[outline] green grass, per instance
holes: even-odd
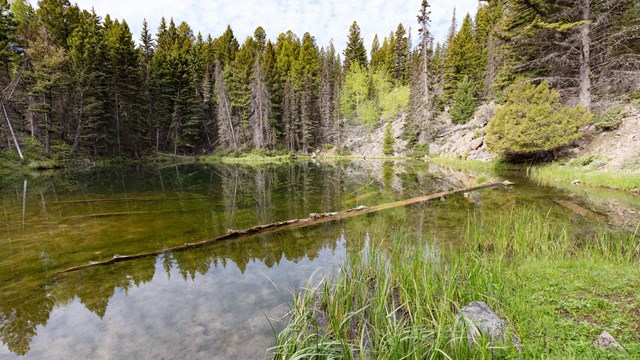
[[[305,155],[278,154],[258,153],[247,153],[245,154],[240,154],[232,156],[211,155],[197,158],[197,162],[208,163],[218,163],[231,164],[255,166],[261,165],[282,164],[286,164],[301,160],[306,160],[311,158]]]
[[[637,319],[640,312],[640,245],[636,234],[610,232],[604,229],[578,234],[570,230],[572,226],[532,212],[521,212],[489,223],[470,216],[464,247],[439,252],[398,232],[394,235],[391,247],[380,245],[347,258],[335,279],[328,279],[295,295],[291,308],[289,325],[277,336],[276,359],[312,358],[317,359],[393,359],[530,358],[587,359],[598,358],[625,358],[623,354],[608,353],[593,347],[592,342],[603,330],[609,331],[632,355],[640,350]],[[500,316],[512,325],[523,344],[522,354],[508,346],[492,347],[486,339],[471,350],[458,317],[459,309],[472,301],[484,301]]]
[[[553,186],[557,184],[569,184],[574,180],[579,179],[583,185],[597,187],[602,187],[619,190],[628,191],[640,188],[640,174],[636,174],[621,172],[620,173],[597,170],[591,170],[575,167],[551,164],[551,165],[532,167],[527,171],[530,178],[542,185],[546,185]]]
[[[427,161],[434,164],[460,169],[492,171],[507,170],[523,170],[524,168],[518,165],[510,164],[498,161],[487,162],[476,160],[465,160],[460,158],[443,156],[438,156],[434,157],[430,157]]]

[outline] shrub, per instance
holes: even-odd
[[[622,122],[622,119],[627,116],[627,111],[623,105],[618,105],[611,107],[597,115],[594,119],[593,123],[599,131],[606,131],[615,129],[619,127]]]
[[[573,107],[562,106],[558,92],[550,88],[546,81],[537,86],[529,83],[514,85],[507,90],[506,97],[506,105],[496,110],[494,118],[490,120],[485,132],[485,137],[489,150],[502,155],[512,161],[538,154],[550,153],[581,138],[582,134],[580,128],[588,123],[592,118],[592,114],[587,110],[579,106]]]

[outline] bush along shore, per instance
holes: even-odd
[[[360,253],[348,256],[338,274],[295,294],[291,307],[286,328],[277,336],[277,344],[273,350],[275,359],[311,358],[316,359],[410,359],[515,358],[625,358],[640,351],[638,316],[640,312],[640,247],[638,234],[614,232],[605,228],[575,231],[572,224],[565,224],[541,213],[519,212],[504,218],[483,221],[470,216],[463,245],[453,248],[438,247],[436,242],[417,242],[401,230],[395,230],[390,247],[384,242]]]

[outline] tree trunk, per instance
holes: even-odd
[[[118,95],[116,92],[115,97],[115,107],[116,127],[116,135],[117,143],[118,154],[119,156],[122,152],[121,142],[120,135],[120,129],[119,108],[118,99]]]
[[[21,160],[24,160],[24,158],[20,147],[18,142],[14,131],[10,120],[8,116],[4,102],[4,99],[0,99],[2,107],[3,112],[5,117],[15,146]]]
[[[586,22],[580,29],[581,53],[580,59],[579,100],[580,105],[584,106],[585,108],[590,109],[591,105],[591,81],[590,77],[591,73],[590,64],[591,29],[590,14],[590,0],[583,0],[582,11],[582,20]]]

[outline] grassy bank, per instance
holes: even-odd
[[[528,175],[535,181],[542,185],[570,184],[574,180],[580,180],[581,184],[597,187],[602,187],[626,191],[630,191],[636,189],[640,189],[640,174],[634,174],[622,172],[618,173],[596,170],[589,170],[577,167],[567,166],[563,166],[552,164],[543,166],[533,167],[528,170]]]
[[[207,163],[218,163],[244,165],[254,165],[287,164],[302,160],[307,160],[311,158],[308,156],[285,154],[275,154],[271,155],[265,154],[260,154],[249,153],[245,154],[241,154],[237,156],[229,156],[211,155],[196,158],[198,162]]]
[[[458,169],[464,169],[484,171],[496,171],[519,170],[524,170],[525,168],[521,166],[505,163],[498,161],[487,162],[475,160],[466,160],[454,157],[437,156],[428,158],[428,162],[433,164],[445,166]]]
[[[505,357],[526,358],[624,358],[624,354],[611,354],[593,347],[592,342],[603,330],[609,331],[632,354],[640,352],[638,320],[640,312],[640,248],[637,234],[614,234],[603,230],[581,236],[572,235],[568,225],[543,216],[525,212],[489,223],[470,218],[464,247],[440,252],[434,251],[397,232],[391,250],[382,246],[348,257],[337,276],[296,295],[290,313],[290,322],[277,338],[276,359],[312,358],[380,359],[427,358],[445,359]],[[492,347],[487,340],[470,350],[464,328],[457,318],[459,309],[472,301],[484,301],[500,316],[511,324],[522,341],[522,354],[508,346]]]

